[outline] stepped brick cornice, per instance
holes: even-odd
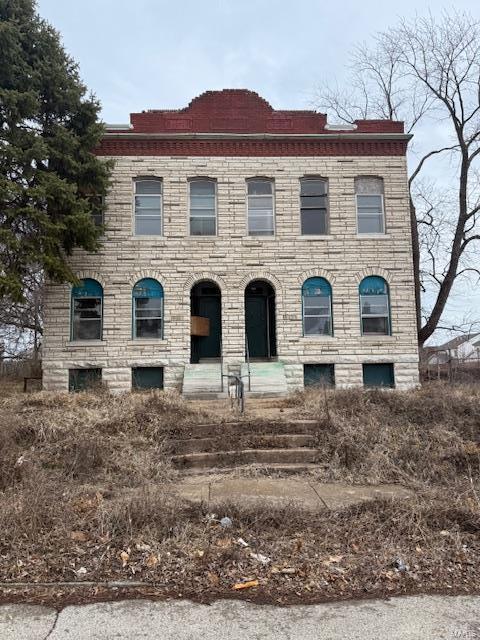
[[[328,126],[326,115],[312,110],[276,110],[255,92],[243,89],[227,89],[220,91],[208,91],[193,99],[186,108],[177,110],[152,110],[130,114],[130,126],[108,126],[104,139],[98,149],[98,155],[132,155],[259,156],[404,155],[409,138],[404,132],[404,123],[390,120],[357,120],[351,125]]]

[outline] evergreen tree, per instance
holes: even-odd
[[[48,277],[58,282],[76,281],[65,258],[76,246],[92,252],[98,249],[101,230],[91,219],[99,205],[99,196],[105,196],[111,168],[109,163],[97,158],[92,152],[102,137],[103,127],[98,119],[100,107],[98,101],[88,94],[79,77],[78,66],[64,51],[58,32],[38,15],[34,0],[0,0],[0,299],[22,300],[25,281],[33,270],[42,269]]]

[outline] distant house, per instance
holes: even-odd
[[[480,333],[472,333],[455,337],[441,345],[428,347],[425,350],[426,360],[429,365],[438,364],[444,364],[450,361],[457,361],[462,362],[469,361],[480,360]]]

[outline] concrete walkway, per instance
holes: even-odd
[[[13,605],[0,607],[0,640],[199,640],[336,640],[480,640],[480,597],[420,596],[382,601],[374,600],[281,608],[270,606],[261,606],[239,601],[218,601],[211,606],[196,604],[186,601],[148,602],[140,600],[67,607],[59,615],[53,610],[37,606]]]
[[[338,483],[319,483],[304,477],[269,478],[263,477],[254,478],[234,477],[229,476],[195,475],[182,480],[176,487],[182,497],[195,501],[202,502],[244,501],[242,502],[265,501],[280,505],[290,503],[296,503],[309,508],[340,508],[356,503],[377,498],[405,498],[411,496],[412,492],[400,485],[350,485]]]

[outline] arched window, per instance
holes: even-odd
[[[331,286],[326,279],[319,277],[314,277],[306,280],[302,287],[303,319],[303,330],[305,336],[312,335],[333,335],[332,316],[332,291]]]
[[[90,279],[84,279],[79,285],[72,288],[71,299],[71,338],[73,341],[78,340],[102,340],[103,298],[103,288],[96,280]]]
[[[390,310],[388,285],[384,278],[377,276],[370,276],[363,279],[359,286],[360,302],[361,324],[361,330],[363,335],[390,335],[391,331],[390,320]]]
[[[137,282],[133,289],[133,338],[154,338],[161,339],[163,336],[163,289],[160,283],[154,279],[146,278]]]

